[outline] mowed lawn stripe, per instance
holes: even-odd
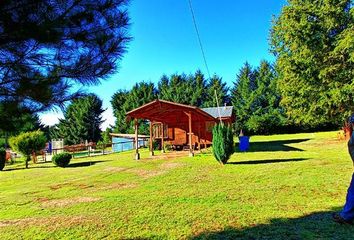
[[[22,169],[22,163],[6,167],[6,171],[0,172],[0,201],[2,205],[0,209],[0,235],[2,239],[26,238],[31,239],[93,239],[104,238],[193,239],[257,238],[272,239],[296,239],[311,238],[331,239],[336,238],[351,239],[353,229],[333,223],[330,215],[332,211],[338,211],[344,202],[346,191],[352,172],[352,166],[347,151],[345,142],[336,139],[336,132],[309,133],[251,137],[251,148],[247,153],[236,152],[231,158],[228,164],[222,166],[217,163],[210,151],[200,154],[193,158],[186,157],[152,160],[147,150],[142,150],[142,161],[133,161],[133,152],[128,152],[88,158],[74,159],[71,164],[75,167],[63,168],[54,167],[51,163],[31,165],[29,170]]]

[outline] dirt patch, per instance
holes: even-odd
[[[77,184],[68,182],[66,183],[58,184],[49,186],[50,189],[54,191],[61,189],[61,188],[70,186],[82,189],[85,189],[94,187],[94,185],[81,184]]]
[[[51,230],[55,230],[59,228],[65,227],[69,227],[87,223],[94,224],[98,222],[99,222],[97,217],[79,216],[73,216],[69,217],[65,216],[54,216],[56,217],[35,218],[35,217],[31,218],[27,218],[10,220],[6,220],[0,221],[0,228],[3,227],[8,227],[15,226],[21,228],[25,228],[29,226],[42,226],[46,227]]]
[[[141,177],[146,179],[149,178],[161,175],[165,173],[165,171],[148,170],[140,169],[136,169],[129,171]]]
[[[104,169],[104,171],[113,173],[116,172],[121,172],[127,169],[128,168],[120,167],[108,167]]]
[[[187,157],[189,154],[189,152],[185,151],[174,151],[172,152],[166,153],[155,156],[154,156],[147,158],[148,160],[152,159],[153,160],[166,160],[179,158],[183,157]]]
[[[101,200],[101,198],[97,197],[77,197],[75,198],[57,199],[49,200],[45,201],[44,199],[46,198],[42,198],[41,205],[43,207],[63,207],[80,203],[95,202]]]
[[[138,186],[138,184],[132,183],[114,183],[109,185],[108,185],[102,188],[102,189],[106,190],[121,189],[125,189],[134,188]]]
[[[162,164],[157,167],[157,170],[136,169],[129,170],[129,172],[133,173],[141,177],[146,179],[149,178],[162,175],[168,172],[170,171],[168,170],[174,169],[178,167],[184,166],[184,164],[175,162],[167,162]]]
[[[173,169],[179,167],[184,166],[184,164],[177,162],[167,162],[162,164],[161,163],[160,168],[165,169]]]
[[[94,187],[94,185],[93,185],[79,184],[75,186],[79,187],[81,189],[85,189]]]
[[[48,187],[52,190],[57,190],[65,186],[64,184],[58,184],[56,185],[52,185]]]

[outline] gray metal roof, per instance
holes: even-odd
[[[220,117],[224,118],[225,117],[231,117],[232,115],[233,106],[222,106],[224,107],[219,107],[220,111]],[[208,108],[201,108],[201,110],[202,110],[215,118],[219,118],[219,114],[218,107],[212,107]]]

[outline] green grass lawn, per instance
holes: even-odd
[[[146,160],[149,154],[144,150],[140,161],[133,160],[133,152],[128,152],[88,158],[74,159],[69,167],[64,169],[55,167],[50,163],[30,165],[30,169],[22,169],[23,165],[8,166],[0,174],[0,239],[175,239],[353,239],[354,227],[339,225],[331,221],[331,212],[340,210],[344,202],[346,192],[352,173],[352,165],[344,142],[336,140],[336,131],[325,133],[313,133],[251,137],[252,149],[246,153],[234,153],[228,165],[222,166],[215,161],[210,153],[200,154],[193,158],[189,157],[165,160]]]

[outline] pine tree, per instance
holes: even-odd
[[[251,112],[249,118],[246,122],[245,125],[248,131],[259,134],[268,134],[282,131],[286,122],[285,120],[284,109],[279,105],[281,99],[280,94],[277,89],[277,80],[276,73],[274,69],[271,64],[266,61],[261,61],[260,65],[256,71],[257,73],[255,76],[256,89],[252,91],[250,99],[251,103]]]
[[[105,111],[102,108],[102,100],[95,95],[91,94],[75,100],[65,109],[64,114],[64,119],[60,119],[60,123],[58,124],[57,131],[54,135],[56,137],[63,138],[65,144],[70,145],[82,143],[86,140],[90,142],[98,142],[101,138],[101,133],[100,126],[103,121],[101,114]]]
[[[226,83],[222,81],[222,78],[216,75],[214,75],[208,82],[206,87],[206,91],[205,98],[202,105],[204,107],[216,107],[217,105],[215,94],[215,90],[216,91],[219,103],[219,105],[230,104],[230,97],[228,93],[229,92],[229,88],[228,88]]]
[[[256,88],[256,77],[257,73],[252,69],[250,65],[246,62],[239,72],[237,76],[236,82],[234,82],[234,86],[231,91],[231,99],[233,107],[235,112],[236,118],[236,131],[240,131],[241,129],[246,130],[246,124],[249,118],[252,113],[253,96],[253,92]]]
[[[126,46],[130,39],[127,33],[127,29],[129,25],[129,19],[127,9],[128,0],[73,1],[45,0],[18,0],[14,1],[1,1],[0,8],[0,98],[0,103],[5,104],[8,117],[14,110],[24,110],[20,113],[35,113],[56,106],[62,107],[64,103],[81,95],[81,91],[75,91],[70,87],[78,84],[87,85],[97,84],[115,71],[119,62],[126,50]],[[3,125],[4,118],[0,118],[0,125]]]
[[[288,116],[296,123],[302,126],[317,127],[332,125],[339,125],[354,109],[354,99],[353,94],[354,90],[353,71],[354,64],[353,53],[353,26],[354,18],[352,0],[325,0],[321,1],[299,0],[288,0],[289,4],[283,8],[279,17],[274,20],[271,35],[272,50],[277,58],[276,64],[279,75],[279,87],[282,97],[281,103],[286,108]]]
[[[141,82],[134,85],[130,91],[124,91],[120,90],[113,95],[111,102],[114,114],[116,118],[116,123],[114,128],[114,132],[123,133],[134,133],[134,129],[133,122],[126,122],[126,113],[134,109],[152,101],[157,98],[157,93],[154,84],[145,82]],[[139,134],[148,134],[149,128],[147,124],[144,120],[139,120]]]

